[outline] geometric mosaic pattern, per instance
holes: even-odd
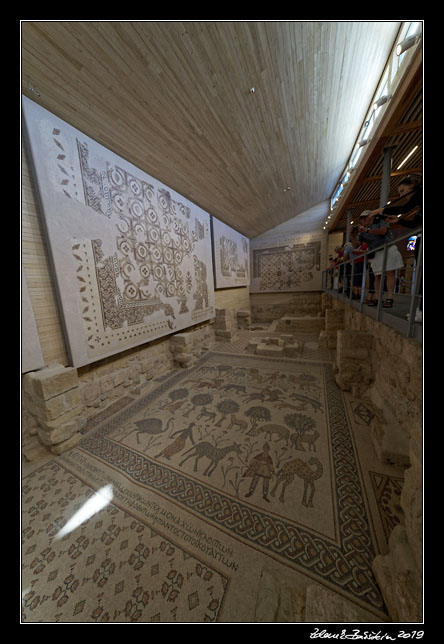
[[[251,242],[252,269],[251,292],[270,292],[277,291],[282,292],[320,290],[320,262],[323,241],[321,235],[309,233],[301,235],[287,234],[265,241],[258,239]]]
[[[124,622],[217,622],[229,584],[229,577],[188,552],[182,545],[178,545],[112,502],[85,521],[77,529],[59,537],[70,515],[79,511],[98,494],[59,463],[50,462],[26,477],[23,482],[23,514],[27,521],[23,531],[22,568],[22,622],[86,622],[91,623]]]
[[[213,247],[214,258],[215,288],[224,288],[238,286],[247,286],[250,282],[249,253],[249,240],[245,237],[216,218],[212,217]]]
[[[46,233],[65,325],[71,364],[78,367],[180,330],[214,317],[214,289],[211,250],[210,215],[187,199],[32,101],[23,96],[27,140],[31,150],[32,165],[40,198]]]
[[[403,479],[385,474],[370,471],[369,473],[381,520],[387,543],[394,527],[400,523],[403,516],[403,512],[400,503]]]

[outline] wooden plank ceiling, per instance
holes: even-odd
[[[346,164],[401,24],[395,21],[339,22],[244,22],[54,21],[22,22],[22,92],[30,98],[250,238],[260,234],[328,200]],[[367,201],[367,193],[358,198]]]

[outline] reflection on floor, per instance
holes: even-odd
[[[370,565],[376,555],[387,550],[388,535],[401,518],[399,502],[403,471],[377,462],[368,431],[374,412],[370,403],[342,393],[335,383],[331,352],[318,347],[316,338],[304,335],[297,338],[300,348],[296,357],[282,359],[246,353],[252,339],[271,335],[265,331],[242,331],[236,343],[217,343],[194,367],[174,371],[151,382],[137,399],[123,398],[89,420],[82,443],[68,453],[23,468],[22,614],[24,622],[197,622],[323,621],[313,606],[330,602],[341,606],[337,621],[383,622],[390,621]],[[280,599],[272,610],[269,601],[272,586],[280,585]],[[283,588],[289,599],[285,605]]]

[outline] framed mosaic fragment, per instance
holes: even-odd
[[[24,124],[49,245],[72,365],[78,367],[194,325],[215,316],[210,220],[210,215],[185,198],[27,98],[23,97]]]
[[[250,290],[257,293],[266,292],[321,291],[321,259],[323,255],[323,248],[324,238],[322,234],[315,233],[299,234],[287,234],[273,238],[250,239],[251,259],[251,271],[252,275]]]
[[[212,217],[213,244],[214,260],[215,282],[215,288],[225,288],[247,286],[250,284],[249,250],[249,240],[243,235],[214,217]]]

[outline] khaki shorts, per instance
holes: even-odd
[[[386,271],[396,270],[404,267],[404,263],[401,255],[398,248],[394,245],[388,247],[387,254]],[[384,255],[384,249],[383,249],[376,252],[374,259],[369,260],[373,271],[375,275],[380,275],[382,272],[383,261]]]

